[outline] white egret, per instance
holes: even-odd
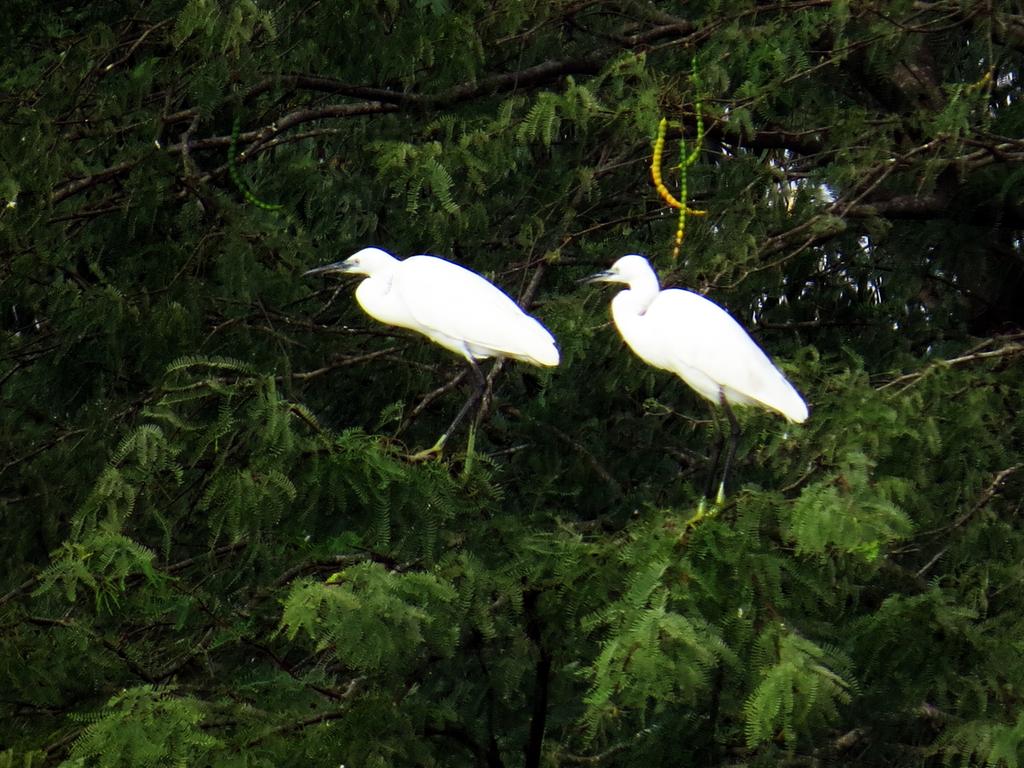
[[[543,325],[525,312],[502,290],[481,276],[456,264],[432,255],[417,255],[401,260],[378,248],[368,246],[344,260],[308,270],[305,275],[338,272],[365,275],[356,290],[356,299],[366,313],[385,324],[415,331],[466,359],[478,380],[478,390],[465,404],[449,427],[432,448],[417,454],[417,458],[440,451],[449,436],[475,402],[482,397],[486,383],[476,361],[494,357],[506,357],[545,367],[557,366],[560,358],[554,339]]]
[[[725,481],[735,454],[740,428],[730,405],[753,405],[779,413],[791,422],[802,423],[808,418],[808,409],[801,396],[736,320],[717,304],[701,295],[684,289],[660,290],[657,276],[647,259],[638,254],[622,256],[607,270],[587,278],[588,282],[625,283],[629,288],[618,293],[611,302],[613,320],[621,336],[632,350],[648,364],[674,373],[704,398],[723,407],[731,424],[731,440],[718,493],[719,504],[724,496]]]

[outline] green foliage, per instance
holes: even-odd
[[[364,563],[333,574],[325,583],[304,582],[293,584],[282,611],[282,626],[292,640],[301,630],[315,641],[319,650],[328,649],[338,661],[355,670],[371,673],[383,671],[402,672],[422,662],[425,655],[449,656],[458,640],[458,628],[446,614],[446,606],[454,600],[456,593],[452,586],[429,574],[413,573],[394,574],[376,563]]]
[[[60,764],[67,767],[90,765],[102,767],[166,765],[171,764],[187,765],[202,761],[211,750],[220,745],[217,739],[200,729],[205,714],[203,704],[190,696],[175,696],[173,688],[156,689],[145,685],[131,688],[111,698],[93,721],[89,722],[72,746],[70,759]]]
[[[329,3],[207,0],[55,4],[8,0],[0,17],[0,651],[0,765],[439,766],[705,765],[1014,766],[1021,762],[1024,542],[1019,510],[1024,477],[1021,210],[1021,14],[1017,3],[812,2],[797,4],[394,0]],[[678,380],[638,362],[608,323],[609,292],[577,281],[632,251],[650,255],[665,285],[694,288],[729,308],[807,398],[812,415],[799,427],[749,408],[725,505],[696,514],[713,470],[721,420]],[[423,339],[366,318],[346,281],[301,278],[303,271],[373,243],[399,255],[434,252],[489,276],[557,336],[563,364],[550,371],[507,362],[496,372],[470,457],[463,432],[452,436],[438,460],[408,460],[439,436],[468,393],[460,361]],[[667,153],[696,144],[698,101],[706,133],[684,181],[693,208],[679,260],[670,257],[678,216],[661,204],[648,173],[659,118],[668,118]],[[678,190],[684,179],[666,161],[664,184]]]
[[[281,204],[273,204],[262,201],[257,197],[243,177],[237,167],[237,142],[241,128],[241,116],[236,116],[232,129],[231,140],[228,151],[228,168],[230,177],[239,191],[247,201],[265,210],[277,210],[281,208]]]
[[[790,748],[795,747],[800,735],[810,733],[823,722],[836,722],[839,718],[838,704],[850,703],[852,682],[848,677],[850,664],[838,649],[823,648],[780,626],[768,629],[759,637],[755,646],[755,657],[761,680],[744,704],[745,729],[747,745],[752,748],[779,738]]]
[[[863,453],[854,452],[839,459],[834,474],[803,488],[793,507],[789,533],[799,553],[823,554],[834,548],[846,552],[859,554],[870,560],[877,558],[887,545],[903,538],[912,531],[911,520],[886,496],[894,492],[872,488],[870,460]],[[897,487],[896,494],[904,489]]]
[[[52,562],[39,576],[39,585],[34,594],[43,595],[60,585],[68,602],[75,602],[79,583],[93,590],[98,605],[110,601],[116,605],[117,597],[125,591],[126,580],[130,575],[138,574],[153,578],[152,562],[154,558],[153,551],[118,533],[107,530],[99,530],[73,544],[69,542],[51,556]]]
[[[1024,715],[1019,715],[1012,725],[982,721],[971,721],[950,729],[936,744],[935,752],[944,755],[951,764],[958,757],[960,765],[982,764],[996,768],[1003,766],[1007,768],[1015,768],[1019,765],[1024,743]]]
[[[240,56],[242,49],[253,44],[254,38],[262,34],[272,39],[277,35],[273,17],[269,11],[263,10],[253,0],[237,0],[225,7],[211,0],[188,0],[176,19],[170,41],[179,49],[187,42],[201,46],[200,50],[213,50],[223,55],[227,54],[236,59]]]
[[[650,563],[633,574],[623,597],[596,615],[584,618],[580,626],[587,634],[599,629],[606,631],[607,637],[586,676],[592,681],[584,702],[587,708],[584,718],[591,739],[602,726],[602,720],[622,706],[643,710],[649,700],[659,709],[676,700],[694,701],[696,692],[706,687],[708,672],[728,650],[713,628],[700,619],[691,619],[667,609],[669,594],[662,582],[669,565],[667,561]]]

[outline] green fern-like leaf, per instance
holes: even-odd
[[[558,106],[562,98],[555,93],[541,93],[522,121],[517,132],[518,141],[524,144],[539,138],[545,146],[550,146],[558,130],[560,123],[560,119],[558,115]]]
[[[72,745],[71,758],[77,760],[85,760],[99,768],[113,768],[130,765],[183,765],[204,763],[211,752],[220,746],[220,741],[200,728],[205,715],[202,703],[191,697],[174,695],[174,689],[143,685],[126,690],[110,699],[102,710],[101,718],[87,727]]]
[[[327,646],[339,660],[355,669],[370,672],[410,668],[423,651],[450,655],[458,630],[454,622],[438,623],[438,619],[456,599],[456,592],[451,585],[432,575],[420,573],[392,573],[375,562],[350,567],[332,576],[326,585],[306,580],[293,585],[284,607],[281,622],[282,629],[294,640],[301,631],[322,646]]]
[[[202,356],[191,355],[178,358],[170,363],[165,370],[169,374],[182,372],[192,368],[201,368],[231,372],[241,375],[251,376],[256,375],[255,369],[249,364],[239,360],[220,356]]]
[[[760,682],[744,704],[745,735],[748,747],[753,748],[760,744],[774,741],[779,734],[788,746],[795,746],[800,733],[819,722],[832,722],[838,717],[837,705],[850,702],[854,684],[848,672],[850,664],[837,649],[828,649],[781,627],[776,627],[765,632],[757,642],[761,649],[756,657],[762,665]]]

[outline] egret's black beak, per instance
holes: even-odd
[[[311,269],[303,273],[303,276],[307,276],[339,272],[344,273],[350,271],[353,266],[347,260],[343,260]]]
[[[617,274],[609,270],[604,270],[606,271],[599,272],[579,280],[578,283],[583,284],[587,284],[597,282],[606,282],[613,281]]]

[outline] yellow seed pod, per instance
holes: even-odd
[[[679,214],[672,252],[672,262],[677,261],[685,235],[686,215],[705,216],[707,211],[689,208],[685,203],[687,196],[687,168],[695,163],[699,157],[704,134],[700,103],[698,100],[696,107],[697,111],[697,134],[692,151],[687,155],[685,138],[681,138],[679,163],[680,179],[680,200],[673,196],[664,183],[661,173],[661,167],[668,122],[664,116],[659,122],[653,149],[651,167],[651,176],[656,189],[667,205],[678,210]]]
[[[659,123],[652,157],[651,170],[652,179],[656,189],[664,201],[671,207],[682,210],[683,204],[674,197],[664,184],[661,175],[661,163],[667,125],[667,119],[663,117]]]

